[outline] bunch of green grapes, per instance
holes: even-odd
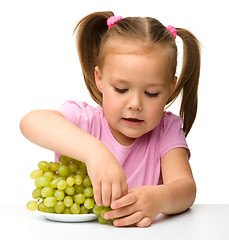
[[[59,158],[59,162],[50,162],[42,161],[38,163],[38,169],[31,173],[30,177],[35,180],[35,188],[32,193],[33,200],[28,202],[27,208],[32,211],[38,210],[44,212],[62,214],[86,214],[93,213],[99,217],[98,220],[100,224],[106,224],[113,221],[104,220],[104,213],[112,209],[109,207],[99,206],[95,204],[92,183],[87,173],[87,169],[85,163],[79,161],[62,155]]]

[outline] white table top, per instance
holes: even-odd
[[[151,226],[147,228],[127,227],[117,228],[111,225],[100,225],[97,221],[77,223],[66,223],[50,221],[35,212],[31,212],[22,205],[0,205],[1,223],[1,236],[5,237],[2,239],[15,239],[19,237],[25,240],[49,240],[53,239],[57,240],[84,239],[106,239],[110,240],[125,239],[152,239],[159,240],[163,239],[176,240],[182,239],[183,240],[202,240],[206,239],[209,240],[214,239],[225,240],[229,240],[229,223],[228,219],[229,215],[229,204],[216,205],[218,204],[209,204],[205,205],[197,204],[184,213],[173,216],[169,216],[159,215]]]

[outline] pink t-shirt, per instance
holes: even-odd
[[[146,185],[157,185],[162,183],[161,174],[161,165],[160,163],[162,158],[165,153],[174,148],[180,147],[188,149],[184,133],[182,129],[182,122],[181,118],[169,112],[164,112],[163,116],[159,124],[151,131],[143,135],[137,139],[129,146],[123,146],[116,141],[111,132],[107,121],[104,115],[102,107],[93,107],[84,102],[74,101],[66,101],[59,110],[65,118],[86,132],[94,136],[104,143],[106,147],[110,150],[119,162],[125,171],[128,185],[131,188]],[[55,160],[58,161],[59,154],[55,153]]]

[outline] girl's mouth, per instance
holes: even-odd
[[[128,125],[135,126],[141,125],[139,124],[143,123],[143,120],[141,120],[134,118],[123,118],[124,122]]]

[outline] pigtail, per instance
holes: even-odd
[[[198,87],[200,71],[200,46],[198,41],[192,33],[187,30],[181,28],[177,28],[177,34],[183,41],[183,64],[181,73],[174,91],[168,102],[173,102],[178,96],[182,90],[182,97],[180,109],[180,116],[183,120],[184,126],[183,124],[183,129],[186,137],[187,136],[195,120],[197,112],[198,96]]]
[[[75,34],[78,53],[82,69],[85,82],[91,96],[95,102],[101,105],[102,103],[102,94],[98,90],[95,81],[94,74],[95,66],[98,65],[97,60],[100,48],[101,39],[104,34],[108,29],[106,21],[110,17],[114,15],[112,12],[95,12],[83,18],[76,26],[74,30],[73,34]]]

